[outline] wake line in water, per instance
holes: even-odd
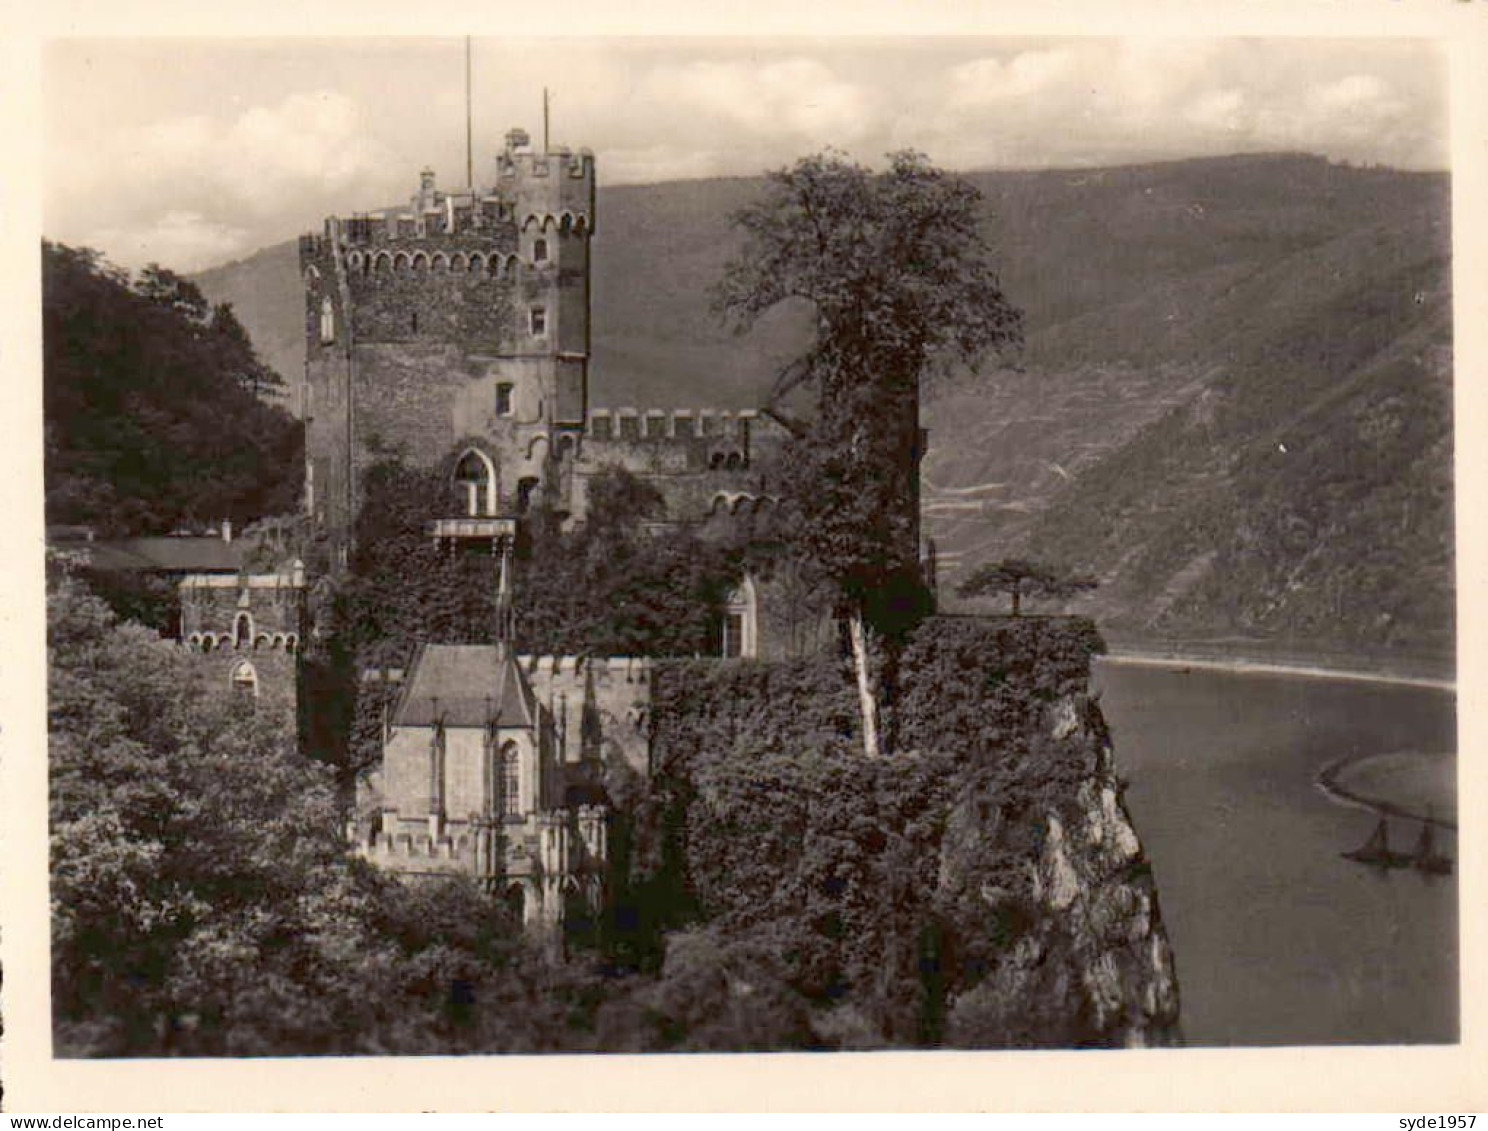
[[[1120,665],[1153,667],[1180,670],[1191,669],[1239,674],[1282,675],[1295,677],[1425,688],[1456,692],[1455,681],[1350,670],[1314,667],[1267,662],[1240,660],[1227,661],[1185,658],[1137,653],[1112,653],[1100,658],[1102,662]]]

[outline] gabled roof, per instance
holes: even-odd
[[[446,726],[480,727],[492,722],[501,727],[535,728],[537,721],[537,704],[529,683],[513,658],[493,645],[464,645],[426,644],[419,647],[393,719],[396,726],[431,726],[440,718]]]
[[[113,572],[206,573],[237,573],[243,568],[247,546],[244,542],[228,542],[219,537],[183,537],[154,536],[100,541],[62,541],[58,543],[70,550],[81,550],[87,554],[94,569]]]

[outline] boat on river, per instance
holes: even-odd
[[[1390,848],[1387,818],[1382,817],[1368,840],[1360,848],[1341,854],[1345,859],[1382,868],[1413,868],[1428,875],[1444,875],[1452,872],[1452,860],[1435,849],[1434,820],[1429,817],[1422,822],[1422,831],[1413,852],[1398,852]]]
[[[1452,870],[1452,862],[1450,858],[1436,850],[1434,835],[1434,822],[1428,813],[1428,819],[1423,822],[1422,829],[1417,845],[1413,863],[1419,871],[1432,875],[1441,875],[1450,874]]]
[[[1409,854],[1392,851],[1389,846],[1389,837],[1387,820],[1382,817],[1368,840],[1360,848],[1341,854],[1346,859],[1383,868],[1401,868],[1410,866],[1414,858]]]

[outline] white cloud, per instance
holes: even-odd
[[[1036,96],[1069,83],[1081,69],[1080,54],[1072,48],[1021,52],[1007,61],[995,57],[983,58],[952,68],[947,77],[948,105],[954,109],[979,108],[996,105],[1012,99]]]
[[[758,134],[787,134],[800,138],[851,141],[873,125],[868,96],[858,85],[840,79],[828,66],[814,59],[798,57],[767,63],[703,61],[655,69],[641,90],[643,98],[670,109],[673,122],[681,122],[687,132],[730,125]]]
[[[131,269],[136,269],[150,262],[158,262],[175,270],[186,272],[197,270],[255,250],[248,229],[212,221],[193,211],[172,210],[152,222],[127,226],[96,229],[81,240],[84,245],[105,250],[109,258],[119,265]]]
[[[554,140],[597,150],[602,184],[758,173],[830,144],[872,164],[893,148],[912,147],[951,168],[1112,164],[1263,149],[1301,149],[1353,160],[1438,168],[1445,162],[1445,59],[1430,45],[1341,41],[1107,39],[1063,38],[1037,41],[807,42],[651,40],[619,46],[601,42],[491,41],[476,48],[475,99],[476,176],[484,179],[504,128],[519,123],[540,131],[541,90],[563,60],[553,101]],[[137,260],[143,240],[161,241],[149,258],[202,260],[257,247],[316,227],[323,216],[405,200],[426,163],[439,170],[442,185],[464,180],[464,93],[458,44],[385,44],[369,66],[368,45],[248,46],[141,41],[127,48],[97,43],[54,53],[47,105],[47,232],[67,242],[91,241],[119,260]]]
[[[1224,89],[1205,92],[1188,105],[1182,115],[1185,121],[1204,130],[1235,132],[1245,128],[1250,121],[1247,98],[1242,91],[1234,89]]]
[[[60,188],[54,209],[60,239],[90,240],[121,263],[155,258],[176,269],[187,269],[238,250],[238,237],[248,229],[289,212],[311,217],[345,206],[347,199],[406,170],[365,121],[353,99],[336,92],[297,92],[271,105],[249,106],[224,121],[204,114],[181,115],[118,131],[88,146],[77,146],[53,157],[52,166]],[[157,241],[156,251],[139,252],[141,242]]]
[[[724,175],[732,171],[729,153],[712,150],[663,146],[606,148],[599,154],[605,182],[616,184],[643,184],[678,179],[690,179]]]
[[[1375,112],[1390,108],[1393,103],[1388,85],[1374,75],[1352,74],[1336,81],[1315,86],[1307,92],[1306,103],[1313,111],[1323,114],[1355,113],[1361,110]]]

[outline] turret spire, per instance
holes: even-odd
[[[502,537],[497,540],[499,556],[495,635],[498,653],[504,658],[510,654],[514,633],[514,613],[510,577],[513,537]]]

